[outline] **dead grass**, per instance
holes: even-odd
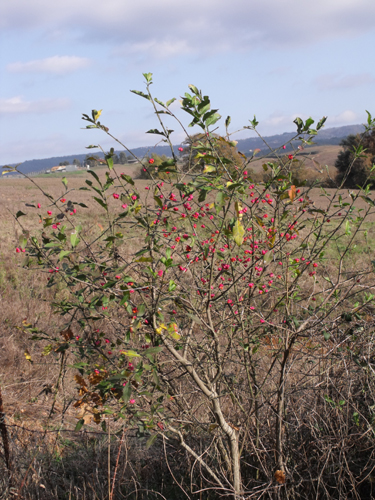
[[[29,272],[20,266],[21,257],[14,252],[23,230],[12,215],[21,210],[28,214],[19,220],[25,228],[39,229],[38,209],[26,207],[26,203],[42,204],[41,213],[45,214],[50,207],[48,201],[37,188],[24,179],[3,179],[0,183],[0,209],[3,216],[0,223],[2,239],[0,254],[0,321],[3,327],[0,333],[0,378],[11,437],[13,454],[16,458],[20,481],[31,463],[29,486],[24,498],[46,500],[50,498],[105,499],[108,487],[107,468],[108,445],[113,442],[113,447],[110,455],[113,469],[119,447],[118,425],[112,431],[113,437],[101,434],[95,424],[87,428],[95,434],[78,436],[64,431],[74,428],[77,418],[70,404],[74,396],[75,388],[69,375],[56,400],[55,413],[50,414],[62,357],[45,358],[34,349],[22,329],[22,321],[31,322],[47,332],[59,332],[63,327],[64,319],[53,314],[50,304],[63,290],[46,288],[47,274],[39,271]],[[130,436],[120,455],[120,470],[123,479],[119,480],[118,499],[145,484],[152,490],[168,472],[158,450],[158,456],[148,455],[144,443],[139,449]],[[93,200],[91,191],[79,191],[86,178],[92,180],[88,173],[77,176],[67,173],[69,196],[65,195],[65,188],[60,178],[44,177],[36,180],[43,189],[55,198],[64,196],[73,201],[86,204],[90,208],[84,209],[79,207],[74,221],[88,225],[87,233],[92,237],[100,233],[100,227],[105,221],[105,211]],[[359,234],[357,245],[349,256],[360,269],[374,250],[375,232],[372,224],[375,216],[373,212],[364,228],[368,232]],[[330,198],[321,190],[314,188],[309,195],[317,208],[326,208]],[[296,355],[295,370],[302,373],[303,357],[311,352],[311,346],[301,345]],[[311,404],[311,412],[315,411],[319,403],[306,400],[296,395],[295,409]],[[188,460],[169,445],[169,454],[176,463]],[[108,190],[108,199],[111,209],[119,210],[119,204],[112,196],[115,188]],[[144,201],[147,195],[145,180],[137,180],[136,184]],[[268,407],[263,416],[264,428],[271,432],[268,421],[272,419],[272,412]],[[176,499],[176,491],[164,480],[164,494]],[[329,265],[334,266],[338,253],[328,254]],[[295,425],[300,424],[304,417],[296,410]],[[145,497],[139,491],[138,496],[134,493],[129,498],[156,498],[152,495]],[[105,168],[95,170],[101,179],[105,179]],[[298,437],[291,435],[290,440],[296,442],[296,446],[303,446]],[[356,205],[365,210],[368,206],[361,198]],[[46,427],[62,432],[54,432],[43,437]],[[347,241],[344,236],[339,243],[341,250],[345,248]],[[348,190],[342,190],[343,203],[348,200]],[[344,391],[337,371],[337,388]],[[33,362],[28,362],[24,354],[27,349]],[[154,483],[146,479],[159,474]],[[37,448],[39,452],[34,462],[33,453]],[[116,170],[122,173],[126,169],[122,166]],[[305,375],[307,381],[311,381],[311,374]],[[333,190],[327,189],[326,193],[333,195]],[[337,224],[338,214],[331,224]]]

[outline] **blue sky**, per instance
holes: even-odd
[[[316,0],[312,3],[295,0],[195,0],[140,0],[133,2],[122,0],[64,0],[57,2],[42,0],[8,0],[0,5],[0,165],[32,159],[86,152],[85,146],[100,142],[105,149],[114,145],[101,132],[83,130],[82,112],[89,114],[92,109],[103,109],[101,121],[129,147],[146,146],[156,143],[155,136],[147,135],[146,131],[157,126],[157,119],[147,101],[130,93],[130,89],[144,90],[143,71],[154,74],[153,94],[161,100],[182,96],[191,82],[211,97],[212,104],[225,117],[231,114],[233,131],[242,128],[255,113],[259,122],[259,130],[264,136],[294,130],[293,119],[297,116],[318,118],[328,115],[326,127],[331,127],[365,122],[365,108],[375,115],[375,69],[373,63],[375,44],[375,2],[371,0]],[[175,127],[176,132],[171,137],[175,144],[181,143],[185,136]],[[172,108],[187,124],[189,120],[181,112],[177,101]],[[250,131],[239,133],[236,138],[252,136]]]

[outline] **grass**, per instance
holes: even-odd
[[[22,268],[19,255],[14,252],[23,230],[12,215],[21,209],[28,214],[18,220],[26,227],[39,230],[38,209],[25,206],[31,203],[42,203],[41,213],[45,214],[49,207],[46,198],[24,179],[7,179],[0,182],[0,210],[3,215],[0,224],[2,239],[0,266],[0,321],[3,327],[0,333],[0,379],[11,438],[11,447],[19,485],[27,472],[27,488],[23,492],[25,499],[39,498],[45,500],[50,498],[109,499],[108,486],[112,481],[118,455],[119,461],[115,490],[117,499],[127,495],[129,499],[158,498],[150,490],[156,490],[167,498],[180,498],[180,491],[170,478],[160,441],[156,449],[145,450],[144,440],[140,442],[133,434],[126,435],[126,442],[121,444],[120,423],[114,424],[109,433],[103,431],[94,424],[89,424],[87,434],[71,432],[77,421],[76,411],[71,408],[76,386],[72,380],[73,369],[67,368],[67,374],[56,398],[56,411],[50,415],[51,406],[58,379],[61,358],[56,352],[46,358],[29,342],[22,329],[22,321],[28,321],[49,332],[60,332],[65,319],[53,313],[49,304],[63,295],[66,290],[46,288],[48,274],[40,271],[30,272]],[[87,236],[92,238],[101,233],[100,225],[104,223],[105,212],[98,204],[92,201],[90,192],[78,190],[91,175],[86,172],[78,174],[74,173],[43,175],[37,181],[44,190],[54,197],[64,197],[88,205],[88,209],[78,208],[75,220],[84,224]],[[374,213],[356,238],[356,244],[347,255],[348,269],[362,269],[375,249]],[[188,459],[178,448],[174,441],[167,442],[167,453],[174,470],[183,473]],[[326,253],[326,265],[334,269],[341,251],[345,250],[349,238],[342,229],[336,248]],[[330,199],[315,187],[310,195],[318,209],[326,207]],[[137,180],[136,184],[145,200],[147,181]],[[111,209],[119,210],[119,204],[110,196],[114,189],[109,192],[108,201]],[[62,176],[68,179],[68,197],[61,181]],[[105,178],[105,168],[95,169],[101,180]],[[112,475],[108,481],[108,455],[110,460]],[[359,207],[368,208],[364,200],[359,200]],[[311,416],[317,411],[318,403],[311,408]],[[348,198],[348,192],[344,189],[341,193],[344,199]],[[32,364],[25,356],[26,351],[31,355]],[[326,430],[323,422],[318,422],[325,434]],[[137,236],[134,230],[127,238]],[[343,390],[338,379],[337,390]],[[338,218],[333,220],[332,225],[337,224]],[[192,478],[198,482],[199,474]],[[302,357],[298,362],[303,365]],[[290,436],[290,440],[299,438]]]

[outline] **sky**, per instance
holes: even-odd
[[[34,159],[90,152],[84,148],[91,144],[101,144],[104,149],[121,149],[100,130],[83,130],[82,113],[90,114],[92,109],[102,109],[101,122],[129,148],[155,145],[158,137],[145,133],[159,125],[149,102],[129,90],[145,90],[143,73],[153,72],[152,94],[160,100],[177,99],[171,108],[186,126],[190,121],[180,108],[179,99],[189,90],[188,85],[193,84],[210,97],[212,105],[223,116],[217,133],[225,133],[222,124],[226,116],[232,116],[231,133],[240,130],[256,114],[259,132],[266,136],[295,130],[294,117],[319,119],[327,115],[326,128],[365,122],[367,109],[375,116],[375,68],[373,62],[375,43],[375,2],[371,0],[316,0],[312,3],[299,0],[140,0],[133,2],[122,0],[64,0],[57,2],[42,0],[7,0],[0,4],[0,165]],[[180,144],[186,136],[168,117],[167,126],[175,130],[171,137],[174,144]],[[233,139],[253,136],[254,132],[246,130],[233,135]]]

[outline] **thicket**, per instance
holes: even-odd
[[[83,190],[91,190],[106,223],[99,236],[91,236],[77,220],[76,210],[86,206],[70,201],[68,182],[64,179],[66,194],[56,200],[44,192],[46,206],[32,208],[43,223],[40,232],[30,233],[22,224],[23,211],[15,215],[24,232],[17,253],[25,253],[22,265],[32,270],[41,268],[49,277],[47,287],[64,287],[69,295],[51,305],[65,319],[65,327],[52,334],[25,323],[22,328],[60,368],[61,377],[73,366],[76,394],[73,406],[78,414],[77,431],[96,424],[99,430],[137,436],[166,461],[172,483],[181,489],[181,498],[294,498],[371,498],[375,463],[374,444],[374,269],[370,255],[358,270],[353,262],[353,250],[374,206],[366,179],[362,187],[344,199],[343,191],[320,191],[326,202],[324,209],[316,208],[310,196],[311,187],[298,186],[293,174],[293,163],[299,155],[295,144],[309,144],[325,123],[324,117],[313,130],[313,120],[296,119],[297,133],[290,143],[294,149],[286,160],[281,147],[277,161],[264,164],[267,180],[256,184],[251,177],[251,159],[233,154],[229,116],[225,121],[226,137],[217,136],[214,127],[221,117],[208,98],[191,84],[180,105],[202,134],[190,137],[182,121],[171,112],[170,105],[151,96],[152,74],[145,74],[147,92],[133,91],[152,104],[160,127],[149,131],[162,137],[171,147],[171,158],[160,162],[156,178],[153,157],[142,163],[150,179],[146,186],[113,169],[113,150],[104,153],[108,169],[104,181],[92,170]],[[186,134],[190,150],[189,159],[181,170],[171,144],[171,131],[163,124],[162,114],[176,119]],[[94,110],[91,115],[82,115],[89,127],[113,136],[100,120],[102,112]],[[139,491],[131,498],[153,498],[150,488],[134,473]],[[375,123],[369,114],[365,131],[374,131]],[[9,466],[10,481],[22,480]],[[121,480],[117,491],[131,495],[128,484],[121,490]],[[246,128],[257,131],[255,117]],[[109,197],[119,204],[111,211]],[[359,200],[366,202],[366,209],[356,207]],[[117,473],[109,471],[114,485]],[[355,158],[364,153],[357,147]]]

